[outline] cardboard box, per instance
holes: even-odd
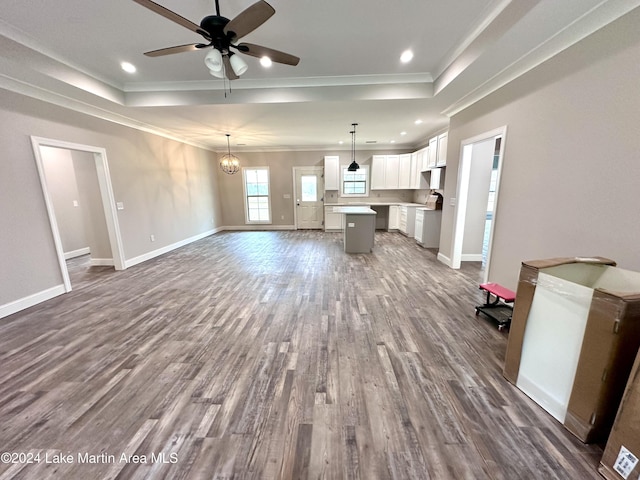
[[[522,264],[505,359],[504,376],[564,425],[571,432],[585,443],[604,441],[609,433],[640,343],[640,273],[619,269],[614,261],[600,257],[577,257],[529,261]]]
[[[609,480],[617,480],[631,478],[636,479],[640,474],[640,428],[640,355],[638,355],[634,365],[610,435],[605,448],[603,456],[598,469],[602,476]]]
[[[428,196],[428,198],[426,202],[426,208],[430,209],[431,210],[441,210],[442,208],[443,198],[441,195],[437,194],[433,194]]]

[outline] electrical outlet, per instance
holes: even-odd
[[[150,240],[151,242],[155,242],[155,235],[151,234],[150,236]]]

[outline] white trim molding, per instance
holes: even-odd
[[[283,225],[261,224],[248,224],[250,225],[228,226],[222,227],[222,230],[229,231],[276,231],[297,230],[296,225]],[[321,229],[318,230],[321,231]]]
[[[146,253],[130,259],[125,260],[125,269],[159,256],[186,245],[194,242],[223,230],[223,228],[216,228],[174,243]]]
[[[113,259],[107,258],[91,258],[90,261],[90,266],[114,266],[114,262]]]
[[[442,253],[439,252],[437,255],[437,260],[451,268],[453,268],[451,259]]]
[[[88,247],[84,247],[86,248],[83,248],[67,252],[64,252],[64,256],[65,260],[67,260],[81,256],[86,255],[90,253],[90,248]]]
[[[0,318],[3,318],[23,310],[60,295],[66,293],[66,289],[64,284],[58,285],[27,296],[0,306]]]

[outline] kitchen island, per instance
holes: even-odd
[[[373,249],[375,233],[375,228],[376,212],[367,206],[335,206],[332,212],[342,214],[343,218],[342,224],[344,235],[344,251],[347,253],[370,253]]]

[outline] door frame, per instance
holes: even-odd
[[[490,266],[495,226],[499,208],[499,194],[507,130],[506,125],[461,141],[461,145],[458,171],[456,208],[454,214],[453,244],[451,260],[451,268],[459,269],[461,265],[464,234],[470,176],[470,166],[473,144],[482,142],[500,136],[501,141],[496,179],[496,188],[494,202],[493,218],[489,232],[489,238],[486,264],[483,274],[483,282],[488,281]]]
[[[40,147],[51,147],[86,152],[93,154],[98,178],[100,194],[105,215],[114,266],[116,270],[125,270],[123,243],[116,211],[116,205],[109,170],[106,152],[105,148],[86,145],[34,136],[30,136],[31,141],[50,224],[60,269],[63,279],[65,291],[69,293],[72,289],[65,258],[60,234],[51,197],[48,189]]]
[[[323,204],[322,211],[323,209],[323,218],[322,227],[324,227],[324,205],[325,201],[324,194],[325,194],[324,187],[324,166],[298,166],[296,167],[292,167],[293,187],[293,196],[292,201],[294,213],[294,222],[295,230],[298,230],[297,215],[297,199],[298,195],[297,188],[297,174],[298,170],[312,170],[319,173],[318,174],[323,180],[323,190],[320,192],[321,196],[321,200]]]

